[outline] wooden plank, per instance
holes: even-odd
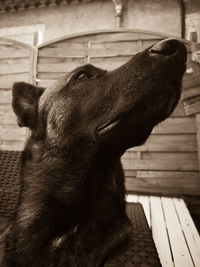
[[[185,239],[177,216],[176,211],[174,207],[172,199],[168,198],[163,198],[162,196],[161,200],[162,200],[163,209],[169,236],[170,242],[172,249],[173,256],[175,264],[176,267],[181,267],[185,266],[189,267],[193,267],[194,265],[191,259]]]
[[[3,141],[23,141],[21,142],[25,141],[26,134],[26,130],[25,128],[21,129],[17,128],[19,127],[13,128],[8,128],[0,127],[0,140]]]
[[[21,48],[25,48],[29,49],[30,47],[31,46],[24,43],[22,43],[18,41],[11,39],[13,40],[4,37],[0,37],[0,45],[4,46],[2,45],[4,45],[8,47],[11,46],[11,47],[15,46],[15,45],[20,47]]]
[[[17,132],[21,135],[24,135],[26,131],[26,128],[24,127],[20,127],[16,124],[17,125],[0,125],[0,130],[3,131],[7,131],[5,130]]]
[[[18,45],[11,43],[13,44],[7,45],[9,44],[0,44],[0,48],[1,52],[0,59],[10,59],[11,57],[14,58],[28,58],[30,55],[30,48],[25,48],[18,44]]]
[[[195,116],[196,128],[197,143],[198,158],[199,166],[199,172],[200,170],[200,114],[198,114]]]
[[[11,107],[10,105],[8,110],[2,109],[0,109],[0,125],[13,125],[17,126],[17,120],[15,115],[11,108]],[[0,95],[1,97],[1,93]]]
[[[172,151],[176,152],[180,151],[189,151],[187,152],[197,151],[197,143],[196,136],[195,134],[191,134],[185,135],[184,134],[180,135],[173,135],[167,134],[169,135],[151,135],[147,140],[145,144],[141,146],[132,148],[129,150],[134,151]]]
[[[200,237],[198,232],[196,228],[189,212],[183,200],[181,199],[173,199],[173,202],[179,219],[182,229],[183,232],[187,241],[187,244],[189,248],[190,253],[192,256],[193,261],[195,265],[196,266],[200,266]]]
[[[70,40],[64,39],[60,42],[53,42],[47,46],[42,48],[40,47],[39,46],[39,50],[43,50],[49,48],[59,48],[61,50],[70,50],[74,51],[83,50],[87,51],[88,47],[88,41],[79,41],[76,39]]]
[[[198,87],[190,88],[187,89],[182,91],[182,98],[183,100],[186,99],[193,97],[198,96],[200,95],[200,81]]]
[[[101,62],[106,62],[104,63],[109,64],[111,62],[115,63],[120,62],[121,64],[121,65],[127,62],[133,57],[128,55],[117,56],[113,56],[108,54],[108,55],[103,56],[99,56],[97,55],[89,57],[91,65],[92,64],[96,64],[94,65],[101,64],[103,63]]]
[[[197,95],[197,96],[189,98],[190,99],[186,99],[183,101],[184,105],[187,104],[185,105],[190,105],[195,104],[195,103],[200,101],[200,96]]]
[[[192,195],[199,196],[200,188],[200,179],[190,178],[186,179],[178,178],[174,179],[168,178],[154,178],[152,177],[151,179],[147,178],[134,178],[126,177],[125,181],[126,183],[126,190],[129,192],[151,194],[170,195]],[[183,180],[184,182],[187,186],[183,186]]]
[[[197,162],[197,158],[198,156],[196,152],[141,152],[142,156],[141,158],[147,160],[145,159],[153,160],[151,159],[156,160],[156,159],[160,160],[177,160],[175,159],[195,161]],[[127,159],[133,159],[130,157],[124,157]],[[134,160],[134,157],[133,158]]]
[[[111,42],[90,42],[90,46],[88,50],[88,54],[89,56],[93,56],[97,55],[102,56],[108,55],[117,56],[129,55],[131,56],[136,54],[137,52],[142,51],[147,48],[149,47],[157,41],[155,40],[147,40],[142,42],[136,41],[125,41],[121,40],[123,41]]]
[[[188,180],[192,178],[197,179],[199,179],[199,172],[197,171],[162,171],[155,171],[147,170],[149,171],[140,170],[138,172],[137,170],[136,177],[139,178],[163,178],[174,179],[178,178],[183,180],[181,181],[184,181],[184,179]]]
[[[127,33],[121,32],[112,32],[114,33],[110,33],[104,34],[106,33],[99,34],[95,34],[92,36],[90,36],[90,40],[95,41],[100,41],[100,42],[104,41],[108,41],[108,40],[112,42],[114,41],[123,40],[127,41],[148,40],[146,41],[153,39],[156,41],[159,41],[164,38],[163,37],[156,35],[152,33],[150,34],[146,34],[142,32],[125,32]]]
[[[132,160],[133,159],[138,159],[138,155],[137,152],[135,152],[127,150],[123,155],[121,158],[124,159]]]
[[[132,202],[138,202],[138,197],[139,196],[135,195],[128,194],[126,197],[126,201],[131,203]]]
[[[157,160],[151,159],[148,160],[144,159],[139,160],[141,159],[130,160],[122,158],[121,161],[124,169],[143,170],[170,170],[179,171],[177,170],[184,171],[195,171],[199,170],[198,159],[184,159],[178,158],[174,160],[175,159],[155,159]]]
[[[0,62],[0,73],[1,75],[6,74],[20,73],[24,73],[28,71],[29,71],[30,68],[29,63],[30,65],[30,59],[28,58],[14,58],[16,59],[11,58],[9,59],[1,59]]]
[[[80,37],[76,37],[76,40],[81,41],[90,41],[97,42],[110,41],[110,42],[122,40],[127,41],[137,41],[139,40],[144,41],[154,39],[156,42],[162,40],[164,37],[159,36],[152,33],[152,34],[139,33],[127,32],[111,32],[105,33],[101,32],[103,33],[99,33],[88,36],[83,35]],[[74,39],[69,40],[72,42],[73,40]]]
[[[39,57],[38,60],[38,64],[73,64],[82,65],[86,63],[85,57],[75,58],[71,57],[69,58],[65,58],[59,57],[61,58],[51,57]]]
[[[23,73],[13,74],[1,75],[0,76],[0,88],[4,89],[8,89],[12,87],[15,82],[23,81],[25,82],[29,82],[29,73],[27,72]]]
[[[126,177],[133,177],[131,178],[136,177],[137,173],[137,171],[135,170],[130,170],[124,169],[124,173]]]
[[[198,87],[200,84],[200,77],[198,76],[191,75],[193,76],[191,77],[187,77],[187,76],[186,74],[183,78],[183,89],[191,88],[196,87]],[[183,91],[185,91],[184,89]]]
[[[40,47],[38,52],[39,58],[42,57],[83,57],[87,55],[88,53],[88,44],[87,42],[83,42],[77,43],[79,42],[65,42],[63,43],[54,43],[46,47],[41,48]]]
[[[23,150],[24,146],[24,142],[10,141],[1,141],[0,144],[0,150]]]
[[[81,65],[76,62],[67,62],[63,63],[38,63],[37,67],[37,71],[40,72],[62,72],[64,73],[69,72],[80,66]]]
[[[18,41],[19,42],[25,43],[30,45],[34,45],[34,46],[38,44],[36,43],[35,45],[34,41],[35,37],[34,39],[34,32],[30,33],[25,33],[17,34],[17,31],[15,35],[14,33],[12,34],[8,34],[8,38],[14,40]]]
[[[152,134],[177,134],[196,133],[195,122],[195,118],[193,117],[179,117],[175,118],[169,118],[167,119],[163,122],[159,124],[153,129]]]
[[[179,117],[186,116],[185,110],[183,105],[182,101],[179,101],[178,105],[177,106],[171,115],[171,117]]]
[[[11,104],[12,101],[12,97],[11,90],[0,90],[0,104]]]
[[[53,85],[57,80],[37,80],[36,82],[37,86],[38,86],[42,87],[47,88]]]
[[[194,103],[188,103],[188,99],[187,101],[183,101],[185,111],[186,115],[191,115],[195,114],[200,113],[200,97],[199,97],[195,99]]]
[[[109,70],[112,70],[122,65],[128,61],[131,57],[132,56],[123,56],[113,57],[107,56],[109,57],[89,57],[89,63],[93,64],[98,67],[101,68]]]
[[[150,205],[149,200],[149,196],[138,196],[138,202],[142,204],[146,217],[149,227],[151,227],[152,224],[151,219]]]
[[[0,107],[0,112],[7,111],[7,110],[10,111],[12,110],[12,108],[10,104],[1,104]],[[1,89],[0,91],[1,92]],[[0,93],[0,94],[1,94],[2,93]]]
[[[37,75],[37,79],[42,80],[56,80],[65,75],[69,73],[67,72],[58,72],[60,73],[56,72],[38,72]]]
[[[161,198],[157,197],[150,196],[151,220],[152,218],[152,233],[153,237],[159,256],[161,263],[163,267],[173,267],[173,261],[171,251],[171,249],[168,237],[168,231],[167,233],[162,207]]]

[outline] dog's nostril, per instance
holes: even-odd
[[[172,55],[176,53],[179,47],[183,45],[181,42],[175,39],[166,39],[164,40],[159,42],[152,46],[149,51],[150,55],[161,55],[168,56]]]

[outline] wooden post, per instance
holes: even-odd
[[[197,113],[195,116],[196,131],[197,141],[197,148],[198,156],[199,168],[199,172],[200,170],[200,113]],[[192,60],[195,60],[196,62],[195,57],[195,51],[196,53],[199,49],[199,44],[197,42],[197,33],[195,32],[191,32],[190,36],[191,44],[191,51],[193,55],[192,56]]]
[[[198,115],[197,113],[195,117],[196,127],[197,142],[198,161],[199,161],[199,172],[200,170],[200,113],[198,113]]]
[[[34,34],[34,45],[35,46],[31,47],[30,56],[30,61],[29,78],[29,83],[34,84],[32,85],[37,85],[37,65],[38,49],[37,43],[38,41],[38,32]],[[26,141],[32,132],[27,128],[26,129]]]

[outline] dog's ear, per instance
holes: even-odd
[[[28,127],[31,129],[33,129],[35,125],[37,114],[38,105],[38,101],[45,89],[41,87],[37,87],[33,85],[23,82],[18,82],[13,85],[13,87],[12,91],[13,97],[12,103],[13,109],[17,117],[18,125],[21,127]]]

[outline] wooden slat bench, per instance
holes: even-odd
[[[145,213],[149,226],[152,230],[153,237],[160,259],[161,263],[163,267],[200,267],[200,237],[184,201],[183,199],[179,198],[158,197],[154,196],[149,196],[127,195],[127,202],[138,202],[142,204],[144,209]]]

